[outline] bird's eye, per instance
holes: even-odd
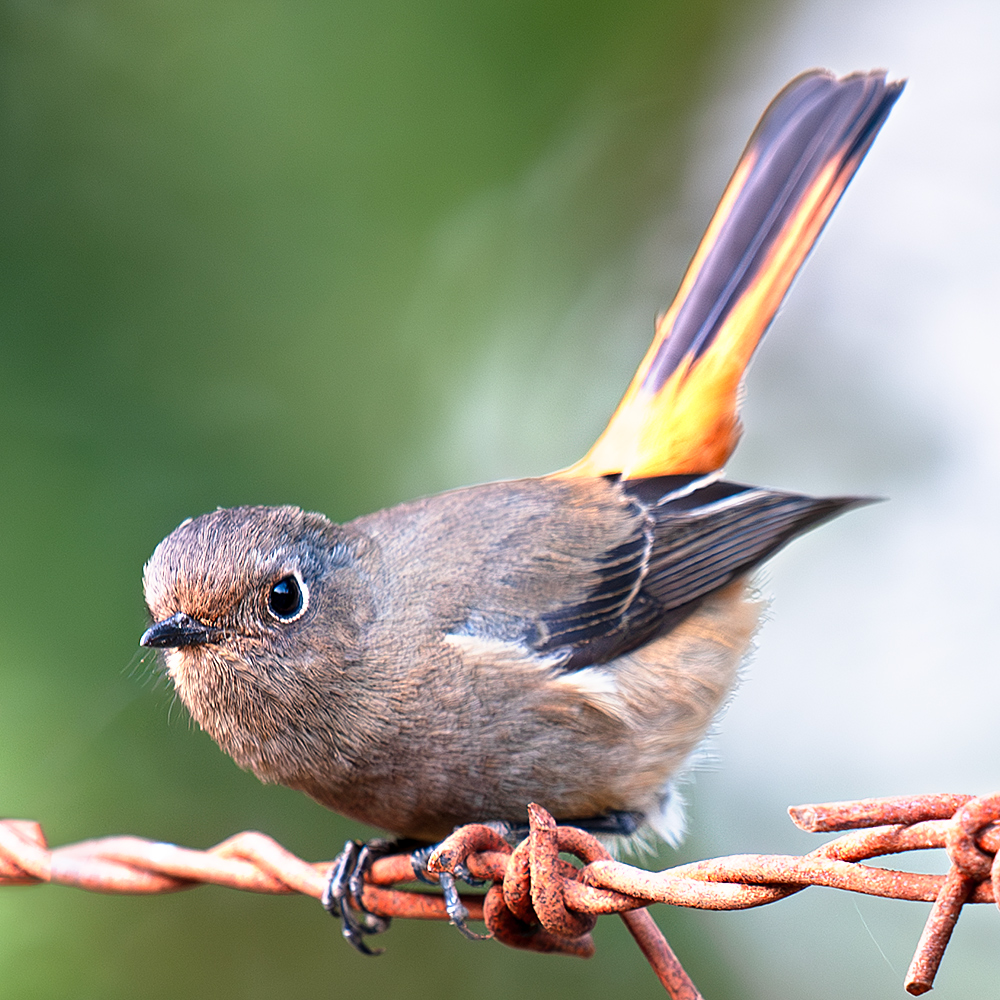
[[[283,622],[290,622],[295,620],[305,611],[306,599],[303,586],[295,575],[288,575],[280,579],[271,586],[268,597],[268,609],[274,617]]]

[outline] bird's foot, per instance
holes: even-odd
[[[377,840],[364,843],[351,840],[347,842],[344,848],[334,861],[321,901],[328,913],[342,920],[342,935],[358,951],[367,955],[381,954],[382,949],[371,949],[364,940],[365,936],[383,933],[390,926],[390,918],[374,915],[365,908],[362,898],[365,875],[375,859],[394,852],[396,845],[395,841]]]
[[[442,891],[449,920],[465,937],[471,940],[484,940],[491,936],[476,933],[469,928],[467,922],[469,914],[459,895],[456,878],[473,887],[482,887],[486,885],[486,881],[473,876],[464,864],[455,865],[454,872],[441,872],[432,877],[428,872],[427,862],[439,845],[431,845],[413,851],[410,856],[414,872],[418,880],[430,884],[440,885]]]
[[[645,818],[641,813],[622,811],[613,811],[602,815],[578,819],[559,821],[564,825],[573,826],[595,835],[609,835],[627,837],[634,835],[641,827]]]
[[[480,941],[490,936],[476,933],[468,927],[469,912],[460,897],[457,886],[459,880],[478,889],[488,883],[472,875],[463,861],[452,865],[451,870],[432,874],[428,870],[428,861],[440,845],[413,847],[414,841],[373,840],[366,843],[348,841],[333,863],[322,898],[323,908],[342,921],[342,935],[356,950],[367,955],[380,954],[382,950],[370,948],[364,938],[387,931],[391,919],[371,913],[363,903],[364,878],[375,859],[411,849],[410,860],[416,880],[441,887],[449,920],[466,938]],[[630,812],[616,812],[600,816],[566,822],[593,833],[630,836],[638,829],[642,817]],[[504,822],[484,823],[514,846],[528,835],[528,827]]]

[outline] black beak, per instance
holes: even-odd
[[[172,648],[181,648],[194,645],[210,644],[218,641],[223,634],[222,630],[207,625],[183,613],[178,613],[151,626],[141,637],[139,645],[147,647]]]

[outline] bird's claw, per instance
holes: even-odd
[[[399,845],[392,841],[374,841],[363,843],[351,840],[347,842],[333,863],[321,900],[323,907],[333,916],[342,920],[342,935],[357,951],[367,955],[381,954],[383,949],[371,949],[364,937],[387,931],[391,919],[373,914],[365,908],[362,897],[365,876],[375,859],[398,849]],[[441,887],[449,920],[468,940],[482,940],[490,937],[473,932],[467,925],[469,914],[459,895],[456,878],[474,887],[482,887],[486,881],[474,877],[464,864],[457,864],[454,871],[429,876],[426,864],[438,845],[431,845],[413,850],[410,859],[416,879],[427,884],[437,884]]]
[[[442,889],[446,908],[450,921],[468,940],[485,940],[492,935],[482,935],[473,931],[467,926],[468,910],[462,902],[457,889],[455,875],[449,872],[440,872],[439,877],[439,883]],[[481,880],[476,880],[477,884],[482,884]],[[465,875],[461,877],[465,880]]]
[[[456,877],[474,887],[481,887],[487,884],[485,880],[474,877],[463,863],[456,864],[454,872],[442,872],[434,876],[429,875],[427,871],[427,862],[439,845],[431,845],[411,852],[410,858],[414,873],[418,880],[427,884],[437,884],[441,887],[449,920],[465,937],[471,940],[484,940],[492,935],[479,935],[470,929],[467,924],[469,914],[459,895],[456,883]]]
[[[367,844],[349,840],[334,862],[321,900],[323,907],[333,916],[342,920],[342,935],[356,950],[367,955],[382,954],[382,949],[371,949],[364,940],[364,936],[382,933],[387,930],[391,920],[371,913],[363,905],[362,896],[365,874],[375,858],[385,852],[385,843],[377,841]]]

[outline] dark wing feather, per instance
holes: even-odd
[[[674,512],[670,505],[656,510],[655,542],[643,588],[668,610],[704,596],[769,557],[796,535],[862,501],[851,498],[815,498],[754,488],[691,510]]]
[[[622,483],[636,509],[634,536],[599,559],[592,589],[580,603],[541,615],[528,640],[537,651],[564,656],[563,669],[570,670],[608,661],[677,625],[695,609],[702,598],[765,560],[797,535],[847,509],[869,502],[856,498],[816,498],[721,482],[700,485],[693,477],[665,477],[661,479]],[[663,486],[669,489],[650,502]]]

